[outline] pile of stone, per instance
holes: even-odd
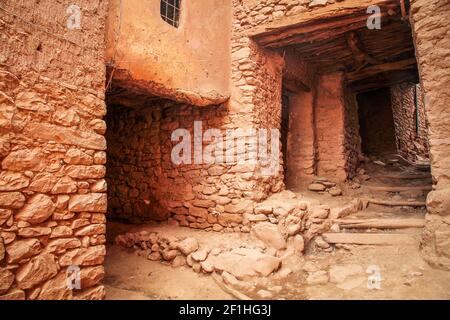
[[[163,261],[170,263],[174,266],[181,266],[186,264],[186,258],[183,259],[182,253],[188,253],[196,251],[198,248],[198,244],[197,240],[193,238],[189,238],[180,243],[177,239],[170,239],[158,236],[157,233],[145,231],[134,233],[127,233],[122,235],[118,235],[115,240],[116,244],[124,247],[136,249],[139,255],[146,255],[149,260],[156,261]]]
[[[331,224],[328,218],[330,211],[330,206],[312,206],[310,202],[299,198],[297,195],[289,191],[284,191],[270,197],[266,200],[255,207],[254,214],[251,218],[247,215],[245,219],[255,222],[257,217],[261,217],[260,221],[252,224],[251,232],[258,238],[269,246],[278,250],[283,250],[289,247],[297,254],[302,254],[305,246],[313,237],[329,230]],[[267,220],[262,219],[264,215],[267,216]]]
[[[281,265],[281,259],[276,257],[277,251],[268,249],[261,243],[253,245],[245,245],[232,249],[200,247],[198,241],[192,237],[181,239],[169,239],[158,236],[158,234],[145,231],[135,233],[129,233],[117,236],[115,240],[116,244],[124,247],[137,249],[139,255],[147,255],[148,260],[159,261],[170,264],[174,267],[188,266],[198,273],[202,272],[206,274],[214,272],[221,274],[225,272],[228,277],[232,276],[241,281],[256,277],[265,277],[276,271]]]
[[[309,203],[300,199],[292,192],[286,191],[273,196],[256,206],[252,214],[244,213],[244,220],[250,231],[251,244],[238,243],[235,247],[219,248],[201,247],[196,239],[191,237],[170,239],[159,235],[154,232],[143,231],[135,233],[127,233],[116,237],[116,244],[137,250],[139,255],[145,255],[149,260],[164,262],[174,267],[185,266],[191,267],[195,272],[229,274],[239,280],[243,280],[254,277],[265,277],[279,269],[283,261],[291,257],[298,257],[302,256],[306,244],[320,234],[329,230],[331,226],[330,213],[330,207],[325,205],[313,206]],[[324,250],[332,250],[328,247]]]
[[[342,190],[338,187],[336,183],[332,182],[325,178],[319,177],[317,177],[313,179],[312,183],[308,185],[308,190],[315,192],[322,193],[327,193],[333,196],[341,196],[342,194]]]
[[[190,237],[179,238],[162,236],[155,232],[144,231],[133,233],[127,233],[116,237],[116,244],[136,250],[138,255],[144,256],[150,260],[157,261],[176,267],[186,266],[198,273],[218,275],[223,283],[239,291],[252,292],[262,298],[271,298],[279,288],[256,291],[259,285],[255,285],[256,281],[272,276],[282,279],[292,273],[295,268],[301,264],[302,256],[306,246],[311,243],[316,250],[329,252],[334,250],[334,246],[326,242],[320,235],[333,229],[333,219],[343,217],[358,210],[361,204],[359,200],[355,200],[340,208],[331,208],[327,205],[312,205],[295,194],[289,191],[284,191],[270,197],[263,202],[255,206],[254,210],[243,215],[243,221],[250,231],[247,242],[242,241],[234,243],[222,244],[218,247],[201,245],[196,238]],[[322,284],[328,281],[328,272],[312,272],[308,281],[312,284]]]

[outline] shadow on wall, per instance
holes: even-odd
[[[107,126],[108,157],[106,178],[108,183],[108,217],[138,223],[151,220],[156,221],[164,221],[173,215],[186,216],[194,210],[183,205],[189,202],[194,202],[199,193],[205,192],[208,188],[206,178],[211,168],[202,165],[190,164],[185,164],[178,166],[172,162],[171,157],[172,148],[177,143],[171,140],[172,131],[179,128],[184,128],[193,133],[193,125],[195,120],[200,119],[212,127],[222,127],[226,110],[225,106],[217,106],[200,108],[167,100],[155,100],[152,104],[139,108],[129,108],[118,105],[108,105]],[[191,223],[203,223],[210,218],[208,210],[201,208],[197,210],[202,210],[201,215],[194,211]],[[214,185],[218,184],[220,179],[220,173],[208,178]]]

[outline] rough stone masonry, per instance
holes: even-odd
[[[450,143],[448,135],[450,116],[449,106],[450,102],[448,69],[450,64],[448,33],[450,26],[447,22],[450,15],[450,2],[436,0],[431,1],[411,0],[412,9],[411,14],[421,81],[423,87],[427,121],[432,173],[435,190],[430,193],[427,200],[427,224],[422,243],[424,257],[432,264],[443,268],[450,269],[450,159]]]
[[[2,1],[0,15],[0,272],[0,299],[103,299],[105,292],[101,282],[104,276],[105,236],[105,214],[107,206],[105,174],[106,152],[105,123],[102,119],[107,111],[104,100],[105,72],[103,55],[106,12],[108,1],[77,1],[83,9],[85,22],[82,30],[67,30],[65,10],[71,4],[66,1]],[[71,291],[67,285],[68,269],[71,265],[80,268],[80,287]],[[20,13],[20,18],[15,17],[11,12]]]
[[[202,108],[159,99],[143,110],[127,110],[114,106],[107,120],[110,127],[107,135],[105,93],[105,24],[108,1],[77,1],[83,9],[83,29],[69,31],[66,27],[68,1],[32,0],[15,1],[7,0],[1,3],[0,23],[0,299],[102,299],[106,293],[102,286],[107,206],[112,217],[177,221],[180,225],[217,231],[249,232],[249,225],[261,222],[271,228],[278,223],[276,211],[285,216],[284,207],[265,206],[261,202],[284,190],[282,161],[277,175],[263,178],[259,173],[260,168],[231,165],[174,168],[169,160],[171,146],[168,133],[180,126],[190,129],[194,120],[203,120],[211,127],[222,129],[249,128],[280,128],[282,87],[286,61],[281,53],[260,47],[248,33],[249,29],[283,19],[349,1],[232,0],[231,65],[231,98],[224,104]],[[435,265],[450,269],[450,229],[448,215],[450,211],[450,144],[448,140],[449,105],[448,82],[448,21],[450,6],[447,1],[411,1],[411,15],[429,128],[429,142],[435,189],[429,196],[427,225],[423,241],[424,256]],[[315,127],[309,144],[308,160],[304,167],[307,175],[323,174],[340,181],[350,178],[355,174],[360,145],[355,133],[358,127],[353,94],[345,90],[343,73],[338,72],[315,74],[310,70],[294,80],[305,82],[311,92],[318,88],[327,94],[321,96],[319,90],[312,100],[316,110],[308,124]],[[299,214],[283,219],[287,234],[297,235],[304,222],[305,239],[309,241],[318,229],[324,229],[323,221],[329,214],[329,208],[319,208],[311,219],[301,219],[307,214],[298,205]],[[73,266],[80,267],[81,288],[72,290],[67,287],[67,271]],[[110,158],[107,163],[105,133],[112,144],[108,148]],[[106,166],[111,184],[107,199]],[[305,65],[300,58],[297,65]]]

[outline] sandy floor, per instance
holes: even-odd
[[[356,264],[362,266],[364,270],[371,266],[378,266],[380,270],[381,279],[381,286],[380,290],[368,290],[366,277],[363,282],[356,288],[347,290],[338,288],[332,283],[322,286],[310,286],[305,288],[307,299],[314,299],[428,299],[450,299],[450,272],[446,272],[432,269],[421,259],[417,247],[406,247],[398,248],[393,246],[389,247],[382,247],[356,246],[349,252],[341,250],[333,256],[327,256],[321,261],[325,265],[332,266],[337,264],[341,265],[352,264]],[[320,258],[310,257],[314,260],[320,261]]]
[[[224,293],[211,277],[197,274],[190,269],[186,268],[176,268],[156,262],[150,261],[133,253],[127,253],[126,250],[117,246],[110,246],[107,254],[106,265],[106,276],[105,281],[107,294],[106,299],[111,300],[158,300],[163,299],[167,300],[188,299],[200,300],[223,299],[233,299],[228,294]]]
[[[161,225],[157,226],[147,225],[128,225],[117,223],[108,223],[108,243],[106,261],[106,275],[105,282],[107,293],[106,299],[118,300],[127,299],[135,300],[158,299],[196,299],[200,300],[233,299],[233,297],[222,291],[210,276],[195,273],[192,269],[186,267],[174,268],[169,265],[150,261],[133,251],[114,245],[113,240],[116,235],[125,232],[144,230],[155,231],[167,237],[186,237],[191,236],[198,239],[200,246],[219,247],[225,248],[232,247],[237,243],[249,242],[247,234],[230,234],[207,232],[199,230]]]
[[[310,247],[304,257],[286,264],[294,273],[282,279],[272,276],[251,282],[252,289],[242,292],[254,299],[260,298],[257,293],[261,289],[270,291],[275,299],[294,299],[299,300],[314,299],[450,299],[450,273],[430,268],[420,257],[419,250],[420,229],[407,229],[394,231],[398,233],[413,233],[417,239],[416,245],[388,246],[348,246],[343,249],[335,249],[331,253],[319,252]],[[108,242],[106,262],[106,279],[107,299],[234,299],[223,291],[209,275],[198,274],[188,267],[174,268],[169,265],[150,261],[132,250],[119,247],[113,244],[116,235],[130,231],[134,232],[142,230],[156,231],[167,238],[176,237],[195,237],[202,247],[236,248],[241,244],[256,244],[257,240],[246,234],[230,234],[209,232],[165,225],[139,225],[135,226],[116,223],[108,223]],[[356,197],[369,195],[365,189],[365,185],[377,184],[415,184],[415,181],[388,181],[375,178],[364,183],[361,189],[352,190],[343,186],[345,196],[335,198],[330,196],[311,192],[302,193],[313,204],[327,204],[331,206],[341,206]],[[391,217],[396,218],[424,218],[425,209],[376,207],[372,204],[371,208],[353,215],[359,218]],[[318,272],[327,277],[332,266],[356,266],[362,273],[351,275],[342,283],[336,284],[326,280],[320,284],[308,285],[307,277],[311,274],[310,265],[314,265],[314,272]],[[369,289],[367,284],[368,276],[366,269],[374,266],[379,269],[381,278],[379,290]],[[367,169],[372,174],[411,170],[407,165],[404,169],[399,163],[389,167],[369,165]],[[392,194],[375,194],[373,196],[391,198]],[[426,183],[427,179],[416,183]],[[425,199],[424,193],[420,199]]]
[[[254,293],[261,289],[277,289],[273,299],[412,299],[450,299],[450,273],[430,268],[419,256],[418,246],[404,246],[400,248],[393,246],[354,246],[346,249],[338,249],[331,253],[309,253],[301,261],[297,272],[281,280],[271,277],[256,281],[254,290],[244,293],[255,299],[259,297]],[[155,299],[233,299],[233,297],[223,291],[214,281],[211,276],[196,273],[187,267],[176,268],[157,262],[152,262],[130,250],[110,244],[107,249],[105,285],[107,290],[107,299],[132,299],[136,300]],[[358,287],[346,290],[339,288],[334,284],[329,282],[324,285],[305,285],[307,273],[300,268],[307,262],[313,262],[319,270],[328,271],[332,265],[359,265],[365,270],[371,265],[379,266],[382,280],[380,290],[368,290],[366,275],[355,277],[354,281],[359,281]],[[181,234],[195,236],[204,244],[222,244],[226,246],[234,242],[245,241],[241,235],[229,234],[221,234],[168,226],[164,226],[159,230],[177,236]],[[146,228],[140,225],[139,229]],[[127,229],[130,227],[120,226]]]

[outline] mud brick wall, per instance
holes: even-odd
[[[288,151],[286,179],[287,186],[291,188],[295,188],[307,183],[316,171],[316,152],[315,139],[314,114],[314,91],[308,92],[304,91],[291,96],[289,100],[289,116]]]
[[[435,190],[428,195],[427,204],[428,213],[427,218],[427,223],[422,241],[423,255],[427,261],[438,267],[450,269],[450,161],[450,143],[448,133],[450,125],[450,94],[448,89],[450,85],[450,63],[448,35],[450,31],[449,19],[450,15],[450,2],[437,0],[411,0],[411,19],[416,48],[419,70],[427,115],[428,132],[432,173]]]
[[[423,102],[423,96],[419,85],[416,89],[416,84],[410,83],[405,83],[391,87],[391,93],[392,107],[395,126],[397,149],[400,154],[408,160],[413,162],[420,159],[429,159],[428,144],[428,139],[425,115],[425,106]],[[416,119],[416,112],[418,112],[418,116]],[[417,102],[417,111],[416,109]]]
[[[347,167],[347,162],[345,146],[345,131],[344,127],[345,121],[345,100],[343,88],[343,73],[333,73],[329,74],[321,75],[318,79],[316,90],[315,109],[315,120],[317,143],[317,174],[323,176],[335,179],[339,181],[344,181],[348,178]]]
[[[106,184],[104,179],[106,158],[105,124],[102,118],[106,112],[104,101],[104,64],[103,59],[104,41],[104,29],[107,1],[95,1],[81,0],[77,2],[82,9],[83,18],[82,30],[70,30],[66,28],[67,8],[72,1],[32,0],[12,1],[7,0],[1,2],[0,19],[0,274],[0,299],[101,299],[104,295],[104,288],[101,283],[104,274],[105,238]],[[80,267],[81,290],[70,290],[67,285],[67,268],[73,265]]]

